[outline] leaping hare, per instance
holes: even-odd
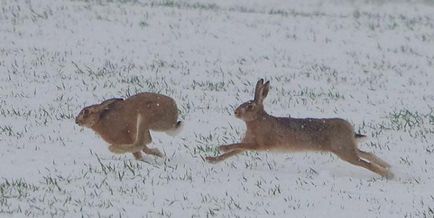
[[[143,159],[141,151],[155,156],[163,157],[163,155],[157,148],[148,148],[147,146],[152,140],[149,130],[158,131],[163,131],[171,135],[176,134],[180,129],[181,121],[177,121],[178,117],[178,110],[175,102],[171,97],[153,93],[140,93],[125,99],[115,98],[106,100],[99,104],[88,106],[82,109],[74,121],[79,125],[85,127],[90,128],[100,135],[107,143],[111,144],[108,149],[114,153],[124,153],[131,152],[138,161]]]
[[[329,119],[318,119],[308,118],[302,119],[282,117],[275,117],[268,114],[264,109],[263,102],[269,91],[269,80],[264,85],[264,80],[260,79],[256,85],[254,100],[249,101],[242,104],[235,110],[235,116],[246,122],[247,130],[241,143],[219,146],[219,151],[225,152],[219,156],[213,157],[206,157],[207,161],[213,163],[219,162],[245,151],[281,151],[285,152],[304,151],[321,151],[332,152],[342,159],[350,163],[367,169],[387,178],[393,178],[393,174],[390,170],[390,165],[373,154],[368,152],[362,151],[357,148],[357,140],[366,136],[355,133],[350,123],[345,120],[337,118]]]

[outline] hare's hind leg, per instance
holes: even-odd
[[[156,148],[151,148],[147,147],[147,143],[148,144],[152,142],[152,138],[150,134],[149,130],[147,130],[143,132],[144,137],[145,141],[143,142],[145,142],[141,148],[144,153],[160,157],[164,157],[163,153],[158,149]]]
[[[358,154],[355,150],[351,150],[347,149],[349,150],[342,150],[342,152],[334,152],[337,156],[346,161],[354,165],[362,167],[387,178],[388,179],[394,178],[393,177],[393,173],[389,170],[375,163],[365,160],[358,156]]]
[[[164,155],[156,148],[151,148],[147,147],[147,144],[149,144],[152,142],[152,138],[149,131],[150,130],[145,127],[145,122],[141,121],[140,124],[138,119],[137,134],[137,136],[136,141],[144,153],[149,154],[160,157],[164,157]],[[141,117],[140,113],[139,116],[140,117]]]
[[[163,158],[164,156],[164,155],[159,149],[155,148],[149,148],[145,146],[145,148],[143,150],[144,153],[156,156]]]
[[[137,118],[137,122],[136,135],[135,141],[131,144],[126,144],[117,146],[118,148],[119,149],[124,151],[125,152],[129,152],[133,153],[134,156],[139,155],[136,153],[142,151],[148,154],[154,155],[156,156],[163,157],[163,155],[158,149],[154,148],[148,148],[146,145],[152,142],[152,139],[149,130],[146,125],[146,122],[144,122],[141,115],[139,114]]]
[[[145,124],[141,115],[139,114],[138,113],[137,121],[136,136],[135,141],[133,144],[134,146],[141,147],[146,146],[146,144],[148,144],[152,142],[152,139],[149,130]]]
[[[151,142],[150,134],[141,115],[139,113],[137,117],[136,130],[136,136],[134,142],[131,144],[125,144],[115,145],[116,149],[124,152],[130,152],[132,153],[137,152],[143,149],[146,145],[147,144]],[[114,151],[115,149],[110,149],[112,152],[119,153]]]
[[[387,169],[391,167],[391,165],[386,162],[372,153],[363,151],[361,150],[359,150],[357,151],[360,157],[368,160],[369,161],[373,162]]]

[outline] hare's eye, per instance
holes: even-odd
[[[248,105],[247,108],[248,111],[253,110],[254,106],[252,105]]]

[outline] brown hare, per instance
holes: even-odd
[[[350,163],[367,169],[387,178],[392,178],[393,174],[390,170],[390,165],[373,154],[368,152],[362,151],[357,148],[357,140],[366,136],[355,133],[350,123],[345,120],[337,118],[329,119],[316,119],[310,118],[302,119],[283,117],[275,117],[268,114],[264,109],[263,102],[269,91],[269,80],[264,85],[264,80],[260,79],[256,85],[254,100],[249,101],[242,104],[235,110],[235,116],[246,123],[247,129],[245,136],[240,143],[219,146],[219,150],[224,153],[216,157],[205,157],[208,162],[215,163],[248,150],[255,151],[281,151],[285,152],[304,151],[321,151],[332,152],[342,159]]]
[[[180,129],[181,121],[177,121],[178,117],[178,110],[175,102],[171,97],[153,93],[140,93],[125,99],[115,98],[106,100],[99,104],[88,106],[82,109],[74,121],[80,126],[90,128],[100,135],[106,142],[110,144],[109,150],[114,153],[124,153],[131,152],[137,160],[143,160],[142,151],[148,154],[163,157],[163,155],[157,148],[148,148],[147,146],[152,140],[149,130],[158,131],[163,131],[171,135],[176,134]]]

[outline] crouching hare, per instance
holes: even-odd
[[[143,160],[142,152],[160,157],[164,156],[157,148],[148,148],[147,144],[151,143],[152,139],[149,130],[158,131],[163,131],[171,135],[175,135],[180,129],[181,121],[177,121],[178,117],[178,110],[175,102],[171,97],[153,93],[140,93],[125,99],[115,98],[106,100],[99,104],[88,106],[82,109],[74,121],[80,126],[89,128],[93,130],[103,138],[106,142],[110,144],[109,150],[114,153],[132,153],[137,160]]]
[[[350,123],[345,120],[337,118],[329,119],[318,119],[308,118],[302,119],[282,117],[275,117],[268,114],[264,110],[263,102],[269,91],[269,80],[264,84],[263,78],[257,82],[256,87],[254,100],[249,101],[242,104],[235,110],[235,116],[246,123],[247,129],[245,136],[240,143],[219,146],[219,150],[224,153],[216,157],[206,157],[207,161],[213,163],[219,162],[245,151],[279,151],[283,152],[306,151],[319,151],[332,152],[342,159],[350,163],[367,169],[387,178],[393,178],[393,174],[390,170],[390,165],[373,154],[357,149],[357,140],[366,136],[355,133]]]

